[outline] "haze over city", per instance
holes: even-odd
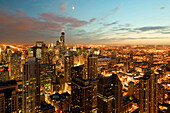
[[[40,41],[44,41],[47,43],[54,43],[58,37],[61,30],[64,30],[66,33],[66,43],[69,44],[119,44],[117,45],[126,44],[133,44],[137,45],[141,44],[158,45],[169,45],[170,41],[170,12],[169,14],[170,6],[170,0],[106,0],[45,0],[0,0],[0,44],[34,44],[36,40]]]

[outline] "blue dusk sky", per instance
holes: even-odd
[[[69,44],[120,44],[151,44],[155,45],[159,44],[164,45],[170,45],[170,0],[0,0],[0,44],[33,44],[37,41],[43,41],[46,43],[55,43],[59,38],[61,30],[64,30],[66,35],[66,43]]]

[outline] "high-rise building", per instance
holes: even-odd
[[[71,68],[74,67],[74,57],[70,55],[66,55],[65,57],[64,55],[64,74],[66,82],[70,82],[71,78]]]
[[[22,102],[22,113],[32,113],[39,112],[40,110],[40,81],[39,63],[37,61],[36,63],[35,57],[30,57],[32,58],[28,58],[28,62],[24,65],[23,76],[23,90],[22,97],[23,95]]]
[[[139,100],[139,83],[137,84],[135,84],[134,89],[134,97]]]
[[[150,96],[149,94],[150,98],[150,113],[157,113],[158,111],[158,86],[157,82],[158,78],[158,75],[154,74],[151,74],[150,79]]]
[[[158,84],[158,92],[159,90],[158,97],[158,102],[161,104],[163,104],[165,100],[165,89],[163,85],[162,84]]]
[[[157,95],[158,91],[157,78],[157,76],[151,73],[145,73],[145,74],[141,79],[140,77],[139,86],[139,109],[140,113],[157,113],[158,107],[158,93]]]
[[[148,113],[149,113],[149,82],[150,76],[145,76],[142,78],[141,79],[139,83],[139,109],[140,111],[139,112],[141,113],[145,113],[143,112]]]
[[[46,92],[50,92],[51,90],[52,83],[55,83],[56,81],[55,66],[55,64],[40,64],[40,80],[41,84],[40,82],[41,86],[42,90],[43,88],[44,94]]]
[[[37,41],[36,44],[37,45],[31,48],[30,47],[28,52],[30,57],[35,57],[39,60],[36,60],[43,63],[47,63],[46,59],[47,60],[45,57],[46,53],[45,55],[46,51],[47,47],[46,47],[44,42],[42,41]]]
[[[9,73],[9,68],[4,65],[0,65],[0,81],[4,82],[10,80]]]
[[[10,78],[13,80],[18,80],[22,78],[21,75],[21,56],[17,55],[13,55],[12,57],[11,55],[10,66],[10,70],[9,68],[10,72],[10,76],[11,74]]]
[[[85,66],[84,65],[81,65],[73,67],[71,69],[71,78],[80,77],[84,79],[86,79],[85,68]]]
[[[113,76],[99,78],[98,89],[97,98],[98,108],[98,112],[101,113],[121,113],[123,101],[122,100],[122,86],[121,82],[116,74],[111,75]]]
[[[88,78],[90,79],[94,79],[98,78],[98,69],[97,71],[98,63],[98,57],[93,55],[89,55],[88,60],[88,64],[87,62],[88,67],[87,71],[88,69]]]
[[[58,54],[60,58],[64,55],[65,51],[65,32],[63,31],[61,31],[61,35],[59,40],[56,41],[56,49],[60,50],[59,51],[59,54]]]
[[[65,48],[65,32],[63,31],[61,31],[61,34],[60,39],[61,45],[63,48],[64,50]]]
[[[129,97],[133,95],[134,93],[134,82],[129,82],[128,89],[128,95]]]
[[[130,51],[130,59],[132,63],[133,61],[133,51]]]
[[[72,100],[71,107],[72,105],[71,110],[71,112],[76,113],[82,113],[80,112],[87,113],[97,113],[97,86],[98,80],[95,80],[83,79],[79,77],[75,77],[77,78],[72,79],[71,84],[71,96]]]
[[[0,82],[0,113],[18,113],[19,109],[18,111],[18,95],[17,88],[17,84],[15,80],[10,80],[12,81]]]

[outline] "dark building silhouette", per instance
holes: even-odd
[[[112,76],[99,78],[98,89],[97,99],[98,107],[98,112],[101,113],[121,113],[123,101],[122,100],[122,86],[121,82],[116,74],[112,74]]]
[[[74,67],[74,57],[71,55],[67,55],[65,56],[64,57],[64,72],[65,80],[66,82],[70,82],[71,78],[71,68]]]
[[[0,82],[0,113],[18,113],[18,97],[17,86],[17,82],[15,80],[11,80],[11,81]]]
[[[71,109],[71,112],[76,113],[84,112],[85,113],[93,113],[97,112],[97,84],[98,80],[83,79],[79,77],[75,77],[77,78],[72,79],[71,86],[72,84],[71,88],[72,88],[71,94],[72,100],[71,107],[72,105]]]
[[[23,89],[22,98],[23,96],[22,101],[22,113],[31,113],[40,112],[40,105],[41,107],[40,98],[40,79],[39,64],[40,63],[36,62],[35,57],[30,57],[32,58],[28,58],[28,61],[25,65],[24,63],[23,78]]]
[[[87,63],[88,67],[87,72],[88,70],[88,78],[90,79],[94,79],[98,78],[98,71],[97,73],[98,69],[97,71],[98,61],[98,57],[93,55],[89,55],[88,60],[87,58],[88,62]]]
[[[139,88],[139,112],[142,113],[157,113],[158,107],[158,89],[157,80],[157,76],[151,73],[147,72],[141,79],[140,77]]]

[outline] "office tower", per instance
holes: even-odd
[[[5,63],[9,63],[10,61],[11,52],[11,48],[8,46],[6,46],[5,50],[4,61]]]
[[[64,74],[66,82],[70,82],[71,78],[71,68],[74,67],[74,57],[70,55],[66,55],[65,57],[64,55]]]
[[[135,85],[134,88],[134,97],[139,100],[139,83]]]
[[[133,61],[133,51],[130,51],[130,59],[132,63]]]
[[[64,50],[65,48],[65,32],[63,31],[61,31],[61,34],[60,39],[61,45],[63,48]]]
[[[55,66],[55,64],[40,64],[40,80],[41,84],[40,82],[41,86],[42,90],[43,88],[44,93],[51,92],[51,87],[53,82],[54,84],[56,81]]]
[[[146,74],[144,77],[140,79],[139,86],[139,112],[141,113],[145,113],[143,112],[148,113],[149,113],[149,82],[150,76],[146,76]]]
[[[157,82],[158,78],[158,75],[154,74],[151,74],[150,77],[150,88],[149,86],[150,90],[150,96],[149,94],[150,98],[149,96],[150,100],[150,113],[157,113],[158,111],[158,92],[159,94],[158,90],[158,86]]]
[[[14,80],[18,80],[22,78],[21,75],[21,56],[17,55],[13,55],[12,57],[11,55],[10,67],[9,71],[10,69],[10,76],[11,74],[10,79]]]
[[[5,65],[0,65],[0,81],[4,82],[10,80],[9,75],[9,71],[8,67],[4,66]]]
[[[145,74],[141,79],[140,77],[139,86],[139,107],[140,113],[157,113],[158,107],[158,91],[157,80],[157,76],[151,73],[145,73]]]
[[[158,84],[158,93],[159,91],[158,96],[158,102],[161,104],[163,104],[165,100],[165,89],[163,85],[162,84]]]
[[[32,113],[39,112],[40,110],[40,79],[39,68],[39,64],[40,63],[36,62],[35,57],[31,57],[27,59],[29,60],[28,61],[25,65],[24,63],[23,74],[23,90],[22,97],[23,95],[22,102],[22,113]]]
[[[59,54],[58,54],[60,58],[63,57],[64,53],[65,55],[65,32],[63,31],[61,31],[61,35],[59,40],[57,41],[56,42],[56,48],[55,49],[59,50]]]
[[[71,84],[71,90],[72,88],[71,92],[72,102],[71,107],[72,105],[71,110],[71,112],[76,113],[81,113],[79,112],[88,113],[97,113],[97,86],[98,80],[95,80],[83,79],[79,77],[75,77],[77,78],[72,79]]]
[[[128,89],[128,95],[129,97],[133,95],[134,93],[134,82],[129,82]]]
[[[112,74],[112,76],[99,78],[98,88],[97,99],[98,107],[97,105],[98,109],[98,112],[101,113],[121,113],[123,101],[122,100],[122,86],[121,82],[116,74]]]
[[[98,57],[93,55],[89,55],[88,60],[88,64],[87,62],[88,68],[88,78],[90,79],[94,79],[98,78],[98,69],[97,71],[98,63]]]
[[[85,66],[84,65],[81,65],[73,67],[71,69],[71,78],[80,77],[84,79],[86,79],[85,68]]]
[[[17,84],[15,80],[10,80],[12,81],[0,82],[0,113],[18,113],[18,97],[17,88]]]
[[[38,62],[45,63],[46,63],[45,59],[46,61],[45,55],[47,47],[46,47],[44,42],[40,41],[37,41],[36,44],[37,45],[31,48],[30,49],[29,51],[30,55],[34,55],[33,56],[34,57],[36,57]],[[32,56],[30,56],[31,58]]]
[[[154,55],[155,54],[151,53],[149,59],[149,64],[152,65],[154,60]]]
[[[126,61],[124,64],[125,68],[125,72],[128,72],[130,67],[130,61],[127,57],[125,61]]]

